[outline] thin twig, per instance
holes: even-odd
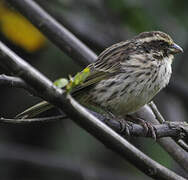
[[[151,177],[158,179],[170,179],[175,180],[177,179],[184,180],[184,178],[169,170],[153,160],[137,149],[127,141],[106,125],[98,120],[97,118],[88,112],[85,108],[80,105],[69,95],[68,95],[62,90],[54,86],[52,82],[27,63],[13,52],[6,46],[0,42],[0,50],[3,55],[7,57],[7,59],[2,58],[1,64],[2,63],[13,73],[18,75],[36,91],[40,97],[44,98],[45,100],[58,107],[62,110],[75,122],[85,129],[94,136],[98,139],[109,148],[123,157],[129,161],[139,169],[146,174]]]
[[[158,110],[156,106],[153,102],[152,100],[148,105],[149,105],[155,115],[156,119],[161,123],[164,123],[165,121],[165,120]]]
[[[5,124],[3,123],[10,124],[27,124],[39,122],[40,123],[44,123],[57,121],[62,120],[67,118],[67,116],[65,115],[60,115],[56,116],[48,117],[39,118],[23,119],[15,119],[5,118],[1,117],[0,120],[0,125],[1,123]]]
[[[0,86],[2,86],[18,88],[24,89],[30,92],[32,92],[32,94],[33,94],[37,93],[26,83],[25,82],[25,81],[18,77],[10,76],[3,74],[1,75],[0,76]]]

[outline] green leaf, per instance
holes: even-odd
[[[69,80],[70,78],[69,82],[66,87],[67,91],[68,92],[69,92],[75,87],[81,84],[86,80],[90,73],[90,69],[88,67],[86,68],[81,72],[77,73],[74,77],[73,79],[70,75]]]
[[[65,78],[61,78],[57,80],[54,82],[54,85],[60,88],[62,88],[66,86],[69,82],[68,79]]]

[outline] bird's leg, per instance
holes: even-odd
[[[125,120],[124,118],[120,117],[116,117],[116,120],[120,123],[121,127],[120,131],[121,133],[125,131],[127,136],[129,137],[130,135],[130,129],[129,131],[130,126],[130,122]]]
[[[139,117],[137,117],[130,115],[126,115],[126,119],[133,122],[136,122],[142,125],[144,128],[146,132],[146,134],[151,133],[152,138],[156,141],[157,138],[155,130],[152,124]]]
[[[130,132],[129,127],[130,129],[130,123],[132,123],[125,120],[125,119],[119,116],[118,117],[113,114],[112,113],[108,111],[108,112],[109,113],[105,114],[105,118],[104,122],[109,125],[112,124],[108,121],[110,121],[110,119],[114,120],[118,122],[119,122],[120,126],[120,133],[125,132],[128,137],[130,136]]]

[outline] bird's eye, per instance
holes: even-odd
[[[170,45],[168,43],[164,41],[160,41],[159,44],[160,46],[164,47],[168,47]]]
[[[161,40],[159,43],[160,46],[163,46],[164,44],[163,40],[162,42]]]
[[[162,45],[164,45],[164,42],[161,41],[159,44]]]

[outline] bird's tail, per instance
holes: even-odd
[[[83,97],[81,98],[80,99],[86,99],[88,98],[84,98],[88,96],[88,94],[84,92],[88,92],[93,86],[95,84],[105,77],[107,76],[107,74],[103,72],[102,73],[92,72],[90,75],[90,70],[89,68],[85,68],[82,72],[78,73],[71,82],[73,84],[71,88],[74,88],[72,89],[71,90],[71,94],[75,99],[79,101],[79,98],[79,97]],[[54,107],[54,106],[47,102],[47,101],[43,101],[27,109],[16,116],[16,118],[32,118]],[[68,83],[67,80],[61,79],[58,80],[53,83],[57,86],[57,84],[59,88],[63,88],[67,87]],[[75,86],[75,87],[73,86],[74,84]],[[61,81],[63,80],[63,82]],[[81,104],[81,100],[80,101]],[[67,92],[67,89],[66,90]]]
[[[54,107],[54,106],[47,102],[47,101],[43,101],[27,109],[16,116],[15,118],[21,118],[23,119],[28,118],[32,118],[42,113],[43,112],[44,112]]]

